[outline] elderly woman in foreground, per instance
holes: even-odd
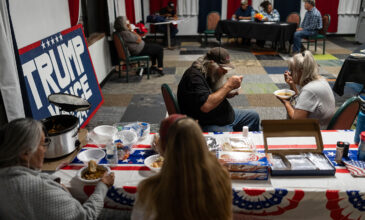
[[[301,119],[310,118],[319,119],[320,129],[326,129],[335,111],[335,99],[331,88],[326,80],[318,74],[318,65],[310,51],[305,51],[294,56],[289,60],[289,70],[284,73],[285,82],[291,87],[289,88],[295,92],[297,96],[295,100],[296,104],[293,106],[289,100],[281,99],[279,98],[286,108],[289,118],[294,119]]]
[[[176,117],[173,115],[162,121],[160,131],[162,150],[164,153],[165,159],[161,171],[157,174],[141,182],[138,187],[138,196],[132,214],[132,220],[136,219],[173,219],[177,220],[182,219],[187,219],[191,220],[200,219],[232,219],[232,191],[230,178],[227,171],[221,166],[215,156],[209,152],[205,139],[199,126],[193,119],[186,117]],[[167,129],[165,125],[167,123],[171,124]],[[171,123],[171,117],[175,117],[173,122]]]
[[[1,187],[0,194],[0,215],[2,219],[96,219],[100,213],[103,207],[105,198],[108,188],[112,186],[114,182],[114,174],[104,175],[96,187],[94,192],[84,204],[80,204],[56,179],[50,175],[39,172],[43,165],[44,154],[50,142],[49,138],[45,137],[42,124],[35,120],[27,118],[15,120],[0,128],[0,183]]]

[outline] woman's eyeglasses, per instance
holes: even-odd
[[[45,137],[44,141],[42,145],[42,146],[47,147],[51,144],[51,138],[47,137]]]

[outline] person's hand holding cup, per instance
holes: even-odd
[[[239,94],[239,89],[241,88],[241,84],[242,82],[243,76],[233,76],[227,79],[227,81],[228,87],[232,90],[227,94],[227,98],[231,98]]]

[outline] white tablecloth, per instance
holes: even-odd
[[[365,219],[365,178],[355,178],[350,175],[345,167],[336,165],[336,172],[335,176],[325,177],[321,176],[301,177],[270,177],[268,181],[248,181],[232,180],[234,210],[236,219],[244,218],[248,215],[257,219],[337,219],[346,216],[350,219]],[[116,177],[114,187],[109,190],[104,207],[123,210],[128,210],[132,209],[136,193],[136,187],[140,181],[155,174],[143,165],[143,159],[147,156],[153,154],[150,144],[154,135],[150,134],[145,140],[139,142],[134,153],[128,160],[120,161],[119,165],[111,168]],[[86,185],[76,177],[77,171],[84,165],[76,160],[74,162],[58,171],[53,174],[62,178],[62,183],[66,185],[74,196],[82,201],[86,199],[88,195],[92,193],[94,186],[90,185]],[[348,130],[344,131],[322,131],[322,137],[324,145],[324,153],[330,157],[335,157],[336,141],[346,141],[350,143],[350,154],[356,154],[357,147],[353,143],[354,131]],[[241,133],[236,133],[206,133],[205,135],[213,136],[219,143],[223,143],[229,137],[241,136]],[[261,132],[250,132],[250,136],[254,141],[258,150],[263,150],[263,140]],[[88,145],[84,148],[97,147],[93,145]],[[101,163],[105,163],[104,159]]]

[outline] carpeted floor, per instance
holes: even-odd
[[[138,121],[142,121],[151,123],[151,131],[156,132],[159,128],[159,123],[166,115],[166,110],[160,88],[161,84],[166,83],[170,86],[176,95],[177,90],[177,86],[184,72],[191,64],[194,60],[203,55],[212,47],[218,46],[218,43],[212,39],[209,43],[207,47],[202,47],[199,42],[181,39],[178,46],[174,50],[164,49],[164,69],[165,75],[161,77],[153,74],[148,81],[146,76],[128,83],[123,82],[123,79],[119,79],[116,72],[112,73],[103,86],[102,91],[104,98],[104,103],[100,109],[90,121],[87,127],[89,129],[102,124],[113,124],[117,122],[127,123]],[[285,109],[281,103],[274,97],[273,92],[278,89],[288,88],[284,80],[283,73],[287,68],[287,60],[290,56],[287,54],[279,53],[270,49],[270,43],[267,44],[265,49],[254,49],[256,46],[246,47],[242,46],[239,42],[233,42],[226,40],[222,40],[222,47],[228,49],[232,61],[236,68],[228,73],[230,75],[243,75],[243,82],[239,95],[229,100],[233,107],[241,109],[255,109],[259,114],[261,119],[283,119],[287,118]],[[310,50],[315,54],[315,58],[320,66],[320,74],[328,80],[332,87],[340,70],[344,60],[351,52],[359,46],[355,42],[353,37],[329,37],[326,43],[326,54],[322,56],[322,43],[319,43],[317,52],[314,52],[314,45],[310,46]],[[335,94],[336,102],[336,107],[338,107],[347,99],[357,93],[353,87],[349,86],[345,88],[345,94],[341,97]]]

